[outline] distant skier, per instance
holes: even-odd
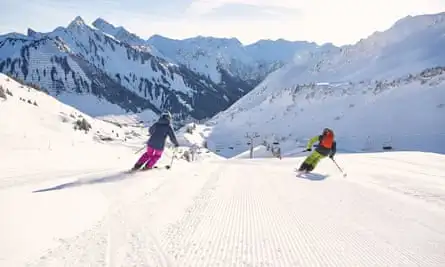
[[[147,143],[147,151],[141,156],[132,169],[134,171],[139,169],[146,163],[144,169],[152,169],[155,164],[161,157],[164,149],[167,135],[176,147],[180,146],[179,145],[176,136],[173,129],[171,125],[172,115],[168,112],[163,112],[158,121],[152,125],[149,129],[150,137]]]
[[[307,157],[298,170],[298,171],[303,172],[310,172],[316,167],[320,160],[328,156],[332,159],[336,153],[336,142],[334,139],[334,132],[328,128],[324,128],[322,135],[311,138],[308,143],[306,151],[311,151],[312,147],[315,142],[320,141],[317,147],[313,153]]]

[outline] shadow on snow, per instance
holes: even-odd
[[[128,175],[124,172],[121,172],[116,174],[99,178],[87,179],[78,180],[76,181],[62,184],[52,187],[38,190],[32,192],[34,193],[44,192],[58,190],[69,188],[77,187],[85,185],[90,185],[94,184],[107,183],[119,181],[133,177],[132,175]]]
[[[328,176],[329,175],[325,175],[314,173],[305,173],[307,174],[303,174],[297,175],[297,178],[309,180],[314,181],[320,181],[325,180]]]

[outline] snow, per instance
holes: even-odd
[[[1,264],[5,266],[21,266],[22,262],[18,261],[28,257],[37,258],[44,253],[48,247],[57,246],[66,238],[80,233],[86,228],[92,225],[103,216],[107,209],[107,203],[105,198],[91,190],[84,190],[81,197],[75,192],[59,192],[52,195],[46,194],[33,194],[28,191],[32,188],[8,188],[8,190],[2,190],[0,194],[0,212],[2,215],[2,221],[0,224],[0,235],[3,237],[0,246],[2,254],[0,262],[4,261],[7,254],[10,260]],[[20,256],[20,251],[25,251],[24,257]],[[16,227],[22,225],[24,227]]]
[[[29,194],[34,184],[46,185],[45,181],[65,181],[78,177],[85,177],[112,172],[111,164],[122,164],[121,153],[130,153],[131,142],[126,149],[105,145],[97,140],[97,136],[107,136],[119,140],[114,134],[119,134],[122,140],[126,135],[123,130],[113,125],[92,118],[66,105],[43,93],[19,84],[4,74],[0,74],[0,86],[12,93],[0,101],[0,157],[1,161],[0,190],[0,212],[2,219],[0,223],[1,251],[0,261],[2,266],[21,266],[15,259],[5,262],[7,255],[23,260],[34,255],[37,259],[48,247],[58,245],[62,238],[78,234],[101,218],[108,205],[103,197],[90,190],[85,190],[80,199],[78,194],[73,193],[63,194],[63,197],[55,199],[48,195]],[[84,118],[93,126],[88,134],[73,129],[73,122],[79,118]],[[21,256],[20,250],[29,251],[25,257]],[[16,227],[26,222],[25,227]]]
[[[63,179],[60,173],[43,170],[49,179],[44,182],[33,181],[33,177],[28,175],[26,185],[3,186],[0,190],[1,238],[0,260],[3,266],[204,266],[228,265],[305,266],[313,265],[332,266],[440,266],[445,263],[443,222],[445,218],[445,198],[444,156],[430,153],[412,152],[338,155],[337,160],[349,174],[345,179],[328,159],[321,162],[315,173],[305,177],[296,177],[293,168],[300,164],[303,158],[245,160],[247,159],[217,160],[195,164],[180,162],[169,171],[159,170],[127,176],[115,172],[91,174],[80,186],[75,184],[79,178],[72,174]],[[17,171],[8,174],[17,177],[21,173]]]
[[[120,114],[114,114],[113,116],[111,112],[107,115],[95,117],[98,119],[114,123],[117,123],[123,125],[130,126],[139,125],[140,123],[144,123],[144,124],[149,126],[158,120],[159,115],[150,110],[145,110],[145,111],[138,113],[130,113],[126,115]]]
[[[66,104],[75,107],[82,112],[94,117],[98,117],[107,115],[112,114],[125,114],[125,112],[120,106],[111,103],[102,98],[102,99],[90,94],[80,94],[67,92],[57,95],[57,99]]]
[[[194,123],[190,123],[185,125],[179,130],[179,131],[178,141],[181,141],[181,143],[187,146],[189,146],[196,145],[200,147],[204,147],[206,145],[204,145],[209,134],[211,130],[211,128],[205,126],[205,125]]]
[[[259,146],[254,147],[252,151],[253,151],[252,157],[255,158],[259,158],[272,157],[272,155],[270,151],[269,150],[268,151],[266,146],[261,145]],[[232,158],[242,159],[245,159],[250,158],[250,150],[244,152],[239,154]]]
[[[89,167],[103,168],[102,161],[92,162],[90,158],[82,159],[77,153],[86,154],[112,162],[117,162],[119,156],[114,153],[103,154],[105,150],[122,152],[126,150],[115,146],[114,144],[123,142],[129,147],[142,143],[146,140],[146,130],[141,128],[126,128],[95,119],[63,103],[44,93],[20,84],[3,74],[0,74],[0,86],[11,92],[12,96],[8,95],[6,100],[0,99],[0,138],[2,165],[11,170],[22,170],[25,174],[39,169],[43,163],[57,162],[57,164],[50,164],[47,168],[56,171],[64,170],[68,171],[75,170],[81,166],[91,168]],[[91,125],[91,129],[87,132],[74,129],[76,121],[84,119]],[[60,153],[64,154],[61,162]],[[110,141],[102,141],[107,137]],[[104,147],[104,142],[110,145]],[[25,159],[19,160],[25,154]],[[23,169],[24,161],[27,167]],[[91,152],[84,152],[91,149]]]

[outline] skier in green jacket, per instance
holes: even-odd
[[[312,151],[312,147],[315,142],[320,141],[317,147],[313,153],[307,157],[298,170],[300,172],[310,172],[316,167],[320,160],[328,156],[333,159],[333,158],[336,153],[336,142],[334,139],[334,132],[328,128],[324,128],[322,135],[316,136],[310,139],[308,143],[306,151]]]

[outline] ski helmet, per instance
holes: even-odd
[[[333,136],[334,133],[332,129],[328,128],[324,128],[323,131],[323,135],[328,135],[326,134],[331,133]]]
[[[172,117],[171,113],[169,111],[165,111],[161,114],[161,118],[167,119],[167,120],[171,121]]]

